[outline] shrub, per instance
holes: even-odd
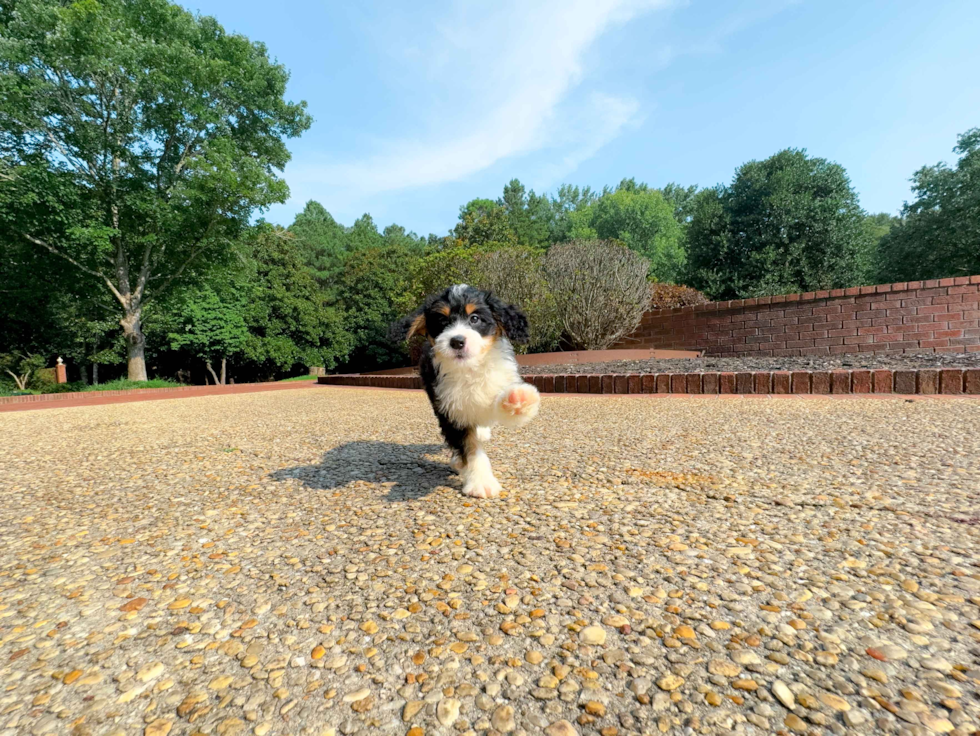
[[[547,253],[544,265],[547,280],[555,300],[557,315],[565,337],[574,348],[592,350],[605,349],[637,328],[649,302],[649,286],[646,278],[649,266],[648,260],[618,243],[596,240],[581,240],[553,246]]]
[[[667,309],[704,304],[710,301],[705,294],[691,287],[665,283],[655,282],[650,285],[650,298],[649,309]]]

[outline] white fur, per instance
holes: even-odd
[[[441,409],[456,426],[474,428],[473,445],[465,466],[457,465],[463,476],[463,493],[474,497],[491,498],[499,494],[500,488],[482,444],[490,438],[490,428],[495,425],[520,426],[537,416],[540,401],[537,389],[522,381],[511,343],[504,337],[484,337],[461,321],[440,334],[434,344],[433,359],[440,373],[434,389]],[[449,339],[458,335],[466,339],[462,358],[449,345]]]

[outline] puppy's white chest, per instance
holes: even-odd
[[[501,393],[510,385],[520,380],[516,361],[506,345],[493,348],[478,366],[462,368],[444,364],[440,365],[439,377],[435,387],[435,393],[441,409],[457,426],[492,426],[495,422],[495,404]]]

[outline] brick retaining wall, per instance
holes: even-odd
[[[797,394],[825,394],[980,395],[980,369],[929,369],[907,370],[874,369],[869,370],[795,371],[673,373],[645,374],[585,374],[536,375],[524,376],[525,380],[545,393],[614,394],[760,394],[764,395]],[[400,389],[422,389],[421,379],[416,375],[388,376],[348,374],[318,377],[319,384]]]
[[[710,356],[776,357],[839,354],[845,353],[968,352],[980,351],[980,275],[936,280],[891,284],[712,303],[696,306],[646,312],[638,330],[612,347],[620,349],[645,348],[703,350]]]

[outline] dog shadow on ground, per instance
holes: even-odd
[[[374,483],[390,483],[385,501],[404,501],[416,499],[429,494],[438,487],[451,485],[455,474],[448,462],[443,446],[438,444],[400,444],[378,441],[356,441],[343,444],[325,453],[320,463],[281,469],[269,475],[274,480],[297,479],[307,487],[324,490],[339,489],[356,480]]]

